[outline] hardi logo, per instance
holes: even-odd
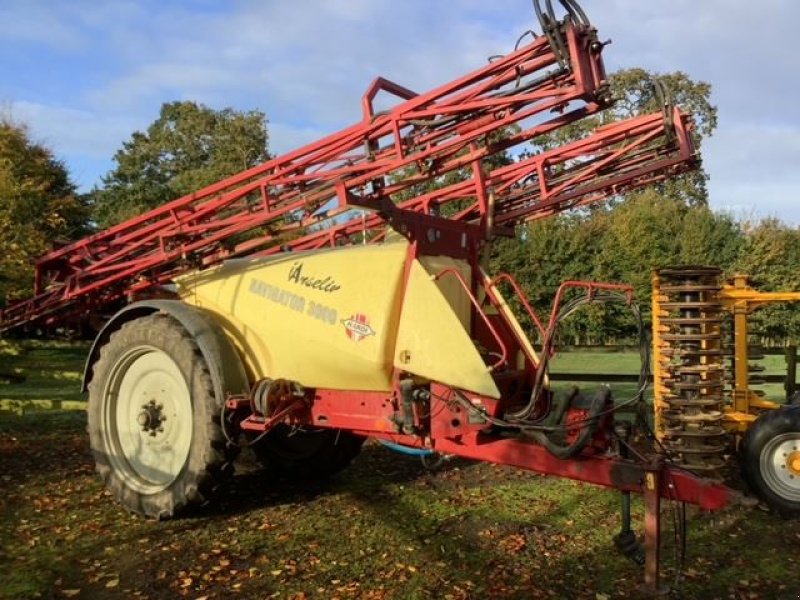
[[[347,336],[354,341],[359,341],[366,337],[374,335],[376,333],[369,324],[369,319],[364,314],[353,314],[350,318],[341,320],[341,323],[345,326]]]

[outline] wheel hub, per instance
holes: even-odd
[[[796,476],[800,476],[800,451],[794,451],[787,457],[786,462],[786,467],[792,474]]]
[[[147,433],[154,438],[159,433],[164,431],[163,424],[166,420],[166,416],[163,412],[163,404],[157,404],[154,398],[147,403],[142,405],[142,409],[137,418],[137,422],[141,427],[143,432]]]

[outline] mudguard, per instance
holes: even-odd
[[[108,321],[95,339],[89,353],[85,366],[82,381],[81,391],[85,393],[92,376],[93,366],[99,355],[100,350],[114,332],[127,322],[157,312],[169,315],[178,321],[193,338],[201,352],[210,371],[217,398],[223,398],[229,393],[245,393],[249,391],[249,382],[241,360],[234,346],[211,316],[201,309],[193,307],[179,300],[167,300],[155,299],[133,303],[119,311]]]

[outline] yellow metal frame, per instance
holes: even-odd
[[[764,399],[750,390],[748,366],[749,361],[748,346],[748,316],[754,311],[763,306],[776,303],[800,301],[800,292],[761,292],[749,286],[747,275],[738,274],[733,277],[733,282],[722,287],[719,298],[725,308],[733,314],[734,324],[734,382],[732,394],[732,405],[726,409],[726,426],[737,432],[744,432],[763,410],[776,409],[782,405]]]
[[[660,305],[666,298],[661,295],[661,279],[655,270],[652,275],[652,340],[653,344],[652,363],[654,398],[653,408],[654,412],[654,429],[659,440],[663,437],[663,430],[662,413],[666,407],[663,398],[669,391],[664,384],[664,370],[661,363],[659,350],[665,343],[661,337],[662,331],[661,316],[667,312]]]
[[[761,292],[749,286],[747,275],[737,274],[732,279],[732,283],[723,285],[717,296],[723,308],[732,313],[734,326],[734,376],[731,403],[726,406],[723,424],[731,433],[744,433],[763,410],[777,409],[781,404],[763,399],[751,390],[749,381],[748,316],[754,311],[763,306],[776,303],[800,301],[800,292]],[[660,318],[667,313],[660,304],[668,299],[660,293],[661,280],[656,272],[652,279],[653,288],[652,299],[652,315],[654,358],[653,362],[654,386],[654,406],[655,430],[659,439],[663,434],[661,414],[666,407],[662,399],[668,391],[664,383],[664,370],[658,359],[660,348],[667,344],[661,337],[663,330]]]

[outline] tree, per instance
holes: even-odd
[[[162,104],[158,119],[143,132],[136,131],[113,158],[117,166],[103,178],[103,187],[93,191],[94,212],[93,217],[99,226],[106,227],[151,209],[258,164],[268,159],[268,140],[265,114],[257,110],[242,112],[228,108],[218,111],[194,102],[185,101]]]
[[[776,219],[766,219],[745,231],[743,249],[734,269],[749,276],[752,284],[761,291],[800,291],[800,230],[788,226]],[[749,330],[758,332],[763,336],[772,340],[789,338],[796,342],[800,331],[800,302],[770,304],[754,312]]]
[[[662,196],[655,190],[649,189],[619,203],[613,210],[560,215],[529,224],[517,239],[498,241],[493,249],[492,271],[508,271],[517,276],[539,314],[547,314],[559,283],[571,279],[623,282],[634,286],[637,303],[648,313],[651,294],[651,274],[654,269],[670,265],[693,264],[711,264],[730,270],[742,251],[743,237],[739,226],[727,215],[716,214],[705,206],[689,206],[680,199]],[[615,337],[632,336],[635,332],[635,324],[627,311],[586,309],[580,318],[564,323],[560,330],[563,339],[595,343]]]
[[[658,191],[649,189],[625,201],[607,215],[608,226],[601,253],[597,258],[597,274],[602,278],[625,281],[635,286],[640,302],[649,302],[652,270],[669,265],[706,264],[729,268],[738,257],[742,242],[741,233],[735,222],[728,216],[716,214],[704,206],[688,206],[676,197],[662,197]]]
[[[30,294],[33,281],[32,259],[48,251],[52,243],[76,239],[86,233],[88,212],[86,205],[76,194],[76,187],[63,163],[56,159],[49,148],[32,141],[26,126],[2,118],[0,122],[0,305]]]

